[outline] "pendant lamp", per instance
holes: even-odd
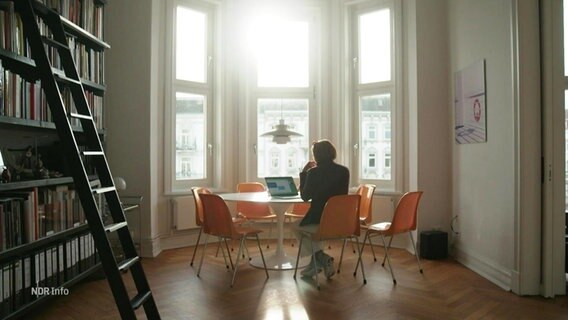
[[[279,121],[279,123],[273,126],[273,130],[264,133],[259,136],[262,137],[268,137],[272,136],[274,138],[271,140],[277,144],[285,144],[291,141],[291,136],[297,136],[301,137],[302,134],[291,130],[289,125],[285,124],[285,120],[283,119],[282,112],[282,101],[281,104],[281,118]]]

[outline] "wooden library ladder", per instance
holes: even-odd
[[[35,0],[15,0],[15,7],[22,20],[25,38],[27,39],[35,65],[35,73],[41,82],[57,131],[65,152],[76,188],[101,260],[102,265],[122,319],[136,319],[135,310],[143,305],[147,319],[161,319],[156,305],[128,227],[120,199],[115,186],[88,102],[85,95],[83,84],[73,60],[66,34],[73,34],[78,40],[101,45],[108,48],[106,44],[39,2]],[[116,232],[126,259],[118,263],[107,235]],[[92,162],[102,186],[95,189],[90,186],[84,161]],[[136,294],[131,300],[121,274],[127,270],[131,272],[137,290]],[[101,212],[104,208],[97,207],[97,198],[104,195],[112,221],[108,226],[103,222]],[[51,48],[56,49],[64,74],[53,70],[51,66],[48,53]],[[80,122],[85,142],[80,149],[69,119]],[[69,88],[76,111],[67,111],[60,86]],[[38,16],[49,29],[51,37],[41,36]]]

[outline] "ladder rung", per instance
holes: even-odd
[[[45,44],[49,44],[48,45],[58,49],[62,49],[69,50],[69,47],[66,45],[62,43],[55,41],[55,40],[45,36],[42,36],[42,40]]]
[[[86,156],[103,156],[104,154],[104,152],[102,151],[83,151],[82,154]]]
[[[121,222],[112,224],[105,226],[105,231],[108,232],[113,232],[119,229],[127,226],[127,222],[125,221],[123,222]]]
[[[118,265],[118,269],[121,271],[125,271],[129,269],[129,268],[140,260],[138,256],[135,257],[124,261],[123,261]]]
[[[101,188],[93,189],[93,192],[100,194],[114,191],[116,190],[115,187],[105,187]]]
[[[64,82],[76,85],[82,85],[81,81],[67,77],[63,75],[55,73],[54,75],[57,81]]]
[[[88,115],[84,115],[76,113],[70,113],[69,116],[73,118],[84,119],[88,120],[92,120],[92,117]]]
[[[137,294],[131,301],[131,305],[134,310],[138,309],[138,308],[152,296],[151,291],[149,291],[147,292],[142,294],[142,293]]]

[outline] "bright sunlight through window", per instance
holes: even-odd
[[[207,28],[206,16],[204,13],[192,10],[188,8],[178,7],[177,10],[176,58],[176,79],[204,83],[206,80],[206,32]]]
[[[248,38],[249,36],[249,46],[256,59],[257,67],[257,83],[258,87],[309,87],[309,33],[308,22],[304,21],[285,20],[275,17],[265,16],[252,22],[249,27]]]
[[[390,13],[390,9],[385,9],[361,15],[359,19],[359,55],[360,61],[359,65],[360,83],[362,84],[385,81],[391,81],[391,58]]]

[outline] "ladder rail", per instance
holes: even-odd
[[[66,23],[59,14],[33,0],[16,0],[15,6],[23,22],[24,35],[28,42],[35,65],[60,139],[66,153],[77,192],[82,205],[106,275],[122,319],[136,319],[135,309],[142,305],[149,319],[161,319],[139,259],[134,242],[128,229],[124,212],[92,115],[84,89],[70,50],[64,25]],[[82,126],[87,148],[86,152],[80,152],[78,143],[70,123],[68,113],[61,95],[60,80],[54,73],[44,43],[57,49],[62,68],[68,80],[66,84],[69,89]],[[91,187],[82,157],[91,157],[102,185],[101,191],[104,195],[114,224],[105,228],[100,212],[105,209],[98,206],[96,196]],[[118,264],[107,235],[107,231],[117,233],[128,262]],[[138,294],[131,300],[122,278],[122,272],[125,268],[131,271]],[[53,38],[48,40],[42,39],[36,17],[41,17],[50,30]],[[36,7],[40,12],[35,12]]]
[[[104,193],[114,223],[126,222],[126,220],[122,205],[115,187],[113,191]],[[105,154],[94,157],[95,166],[98,174],[103,186],[114,186],[114,183]],[[81,80],[73,62],[71,52],[63,47],[57,47],[61,58],[61,63],[66,76],[72,79]],[[117,232],[125,254],[126,259],[137,257],[137,252],[136,247],[129,231],[127,228],[119,228]],[[75,105],[79,113],[84,114],[91,114],[91,110],[88,105],[82,85],[70,87],[74,100],[79,103]],[[147,281],[142,281],[144,275],[140,263],[130,266],[131,271],[134,275],[134,282],[138,292],[149,292],[150,288]],[[59,15],[52,15],[52,24],[55,29],[53,33],[54,40],[60,43],[67,41],[63,24]],[[90,133],[90,137],[89,141],[95,141],[97,142],[89,147],[97,150],[102,150],[102,145],[96,131],[96,127],[92,120],[83,120],[82,123],[87,122],[88,130],[83,127],[86,132]]]

